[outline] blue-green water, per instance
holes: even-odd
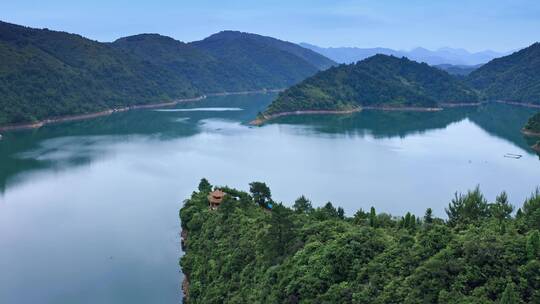
[[[180,256],[178,209],[204,176],[212,182],[245,189],[250,181],[258,180],[268,182],[275,199],[289,203],[304,193],[317,205],[330,201],[345,208],[349,214],[360,208],[368,209],[372,204],[379,211],[401,214],[408,210],[421,215],[427,207],[432,207],[437,215],[444,216],[444,209],[455,191],[463,191],[479,185],[490,200],[501,190],[506,190],[512,202],[519,205],[540,182],[540,163],[538,155],[531,150],[532,139],[525,139],[518,131],[534,111],[524,108],[495,104],[474,108],[451,109],[436,113],[389,112],[367,111],[347,116],[308,116],[286,117],[263,127],[250,127],[245,124],[270,102],[274,95],[248,95],[211,98],[205,101],[179,106],[173,109],[132,111],[92,120],[49,126],[36,130],[6,133],[0,143],[0,303],[177,303],[181,301],[180,286],[182,276],[177,264]],[[520,159],[504,158],[505,153],[522,154]]]

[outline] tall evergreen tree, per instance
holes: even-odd
[[[272,202],[271,197],[271,191],[269,187],[264,183],[260,182],[253,182],[249,184],[250,186],[250,191],[252,195],[255,202],[260,206],[264,208],[268,208],[270,203]]]
[[[519,300],[518,296],[515,291],[514,285],[511,281],[510,283],[507,283],[506,287],[501,297],[500,304],[516,304],[520,303]]]
[[[199,183],[198,188],[199,192],[206,193],[210,192],[212,190],[212,186],[206,178],[202,178]]]
[[[483,219],[487,218],[489,214],[489,207],[487,202],[480,190],[478,186],[473,191],[469,191],[466,195],[458,194],[456,193],[454,198],[446,210],[448,217],[448,221],[451,226],[465,226],[471,224],[478,224]]]
[[[294,232],[293,223],[290,210],[280,203],[273,206],[270,221],[270,225],[266,241],[267,247],[267,254],[271,264],[277,263],[289,250],[291,242],[294,238]]]
[[[424,220],[425,223],[430,224],[433,222],[433,212],[431,208],[427,208],[425,213]]]
[[[369,223],[371,227],[376,227],[377,225],[377,219],[376,212],[374,207],[371,207],[370,212],[369,219]]]
[[[294,209],[296,213],[309,213],[313,211],[313,208],[311,202],[303,195],[296,199],[293,205],[293,209]]]
[[[527,257],[531,260],[538,258],[540,258],[540,234],[538,230],[534,230],[528,233],[527,240],[526,248],[527,252]]]

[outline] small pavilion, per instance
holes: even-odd
[[[223,200],[225,193],[219,189],[217,189],[209,193],[208,197],[209,205],[210,209],[214,210],[217,209]]]

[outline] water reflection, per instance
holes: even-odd
[[[0,193],[4,193],[9,183],[16,184],[20,179],[11,178],[19,173],[45,169],[61,170],[73,166],[89,164],[94,158],[104,156],[108,151],[102,149],[111,143],[120,142],[141,136],[163,140],[169,140],[175,138],[192,136],[200,132],[200,128],[205,126],[203,121],[209,118],[243,122],[247,122],[254,117],[268,105],[276,94],[253,94],[210,97],[203,101],[192,102],[180,104],[174,109],[162,109],[168,111],[141,110],[119,113],[94,119],[47,126],[39,129],[10,132],[3,134],[3,138],[0,142]],[[191,109],[204,108],[210,108],[210,111],[191,111]]]
[[[347,116],[302,116],[288,117],[259,128],[245,124],[271,101],[272,95],[251,95],[222,97],[178,106],[182,111],[164,111],[144,110],[122,113],[93,120],[50,126],[37,130],[7,133],[0,143],[0,247],[0,269],[10,276],[0,275],[0,303],[173,303],[179,301],[181,276],[177,264],[180,255],[178,211],[182,202],[195,188],[200,177],[207,177],[213,183],[246,189],[248,183],[257,180],[268,181],[275,199],[289,203],[304,192],[317,206],[331,200],[351,214],[360,208],[367,209],[373,205],[379,211],[402,214],[408,211],[421,215],[430,206],[439,217],[455,191],[465,191],[479,183],[489,200],[502,190],[508,190],[511,202],[518,204],[535,188],[540,171],[540,164],[518,131],[533,111],[496,104],[478,108],[451,109],[433,113],[367,111]],[[239,108],[234,111],[183,111],[194,108]],[[503,158],[504,153],[525,154],[521,159]]]
[[[535,113],[534,109],[503,104],[491,103],[476,107],[467,107],[449,108],[442,111],[432,112],[409,112],[368,110],[357,113],[345,115],[311,115],[282,117],[272,122],[274,124],[285,124],[301,126],[309,126],[309,128],[297,128],[300,133],[315,135],[322,133],[338,136],[346,135],[351,136],[361,136],[370,135],[376,138],[389,138],[396,137],[403,138],[410,135],[421,134],[431,130],[442,129],[453,123],[466,119],[470,120],[492,135],[509,141],[531,154],[536,152],[530,147],[535,143],[535,138],[525,137],[520,131],[530,117]]]
[[[211,97],[206,100],[182,104],[171,109],[144,110],[119,113],[91,120],[48,126],[41,129],[6,133],[0,144],[0,193],[4,192],[11,177],[21,172],[50,168],[60,170],[74,166],[89,164],[95,158],[103,157],[109,151],[101,150],[110,143],[123,141],[135,136],[142,136],[164,140],[195,135],[202,131],[209,131],[204,121],[209,118],[240,122],[246,124],[270,103],[275,94]],[[476,107],[452,108],[437,112],[389,112],[369,110],[347,115],[313,115],[281,117],[270,124],[295,125],[293,132],[309,136],[371,136],[378,138],[404,137],[446,127],[451,124],[467,118],[492,135],[509,141],[529,153],[538,153],[530,148],[538,139],[524,137],[519,131],[530,116],[536,112],[532,109],[494,103]],[[218,127],[212,131],[220,131]]]

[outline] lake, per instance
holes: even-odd
[[[262,127],[251,127],[245,124],[269,104],[275,94],[214,97],[165,109],[136,110],[91,120],[47,126],[40,129],[6,133],[0,143],[0,303],[177,303],[181,301],[181,275],[178,265],[180,250],[178,209],[204,176],[215,184],[247,189],[250,181],[264,181],[270,186],[274,199],[289,204],[303,193],[319,207],[328,201],[344,208],[349,216],[361,208],[401,215],[408,211],[422,216],[426,208],[432,207],[436,215],[444,217],[444,210],[456,191],[464,192],[479,185],[490,201],[502,190],[507,191],[512,204],[519,205],[540,183],[540,157],[531,149],[532,139],[523,138],[519,130],[535,110],[500,104],[490,104],[479,107],[449,109],[439,112],[390,112],[368,111],[342,116],[306,116],[284,117]],[[523,155],[520,159],[503,157],[508,153]]]

